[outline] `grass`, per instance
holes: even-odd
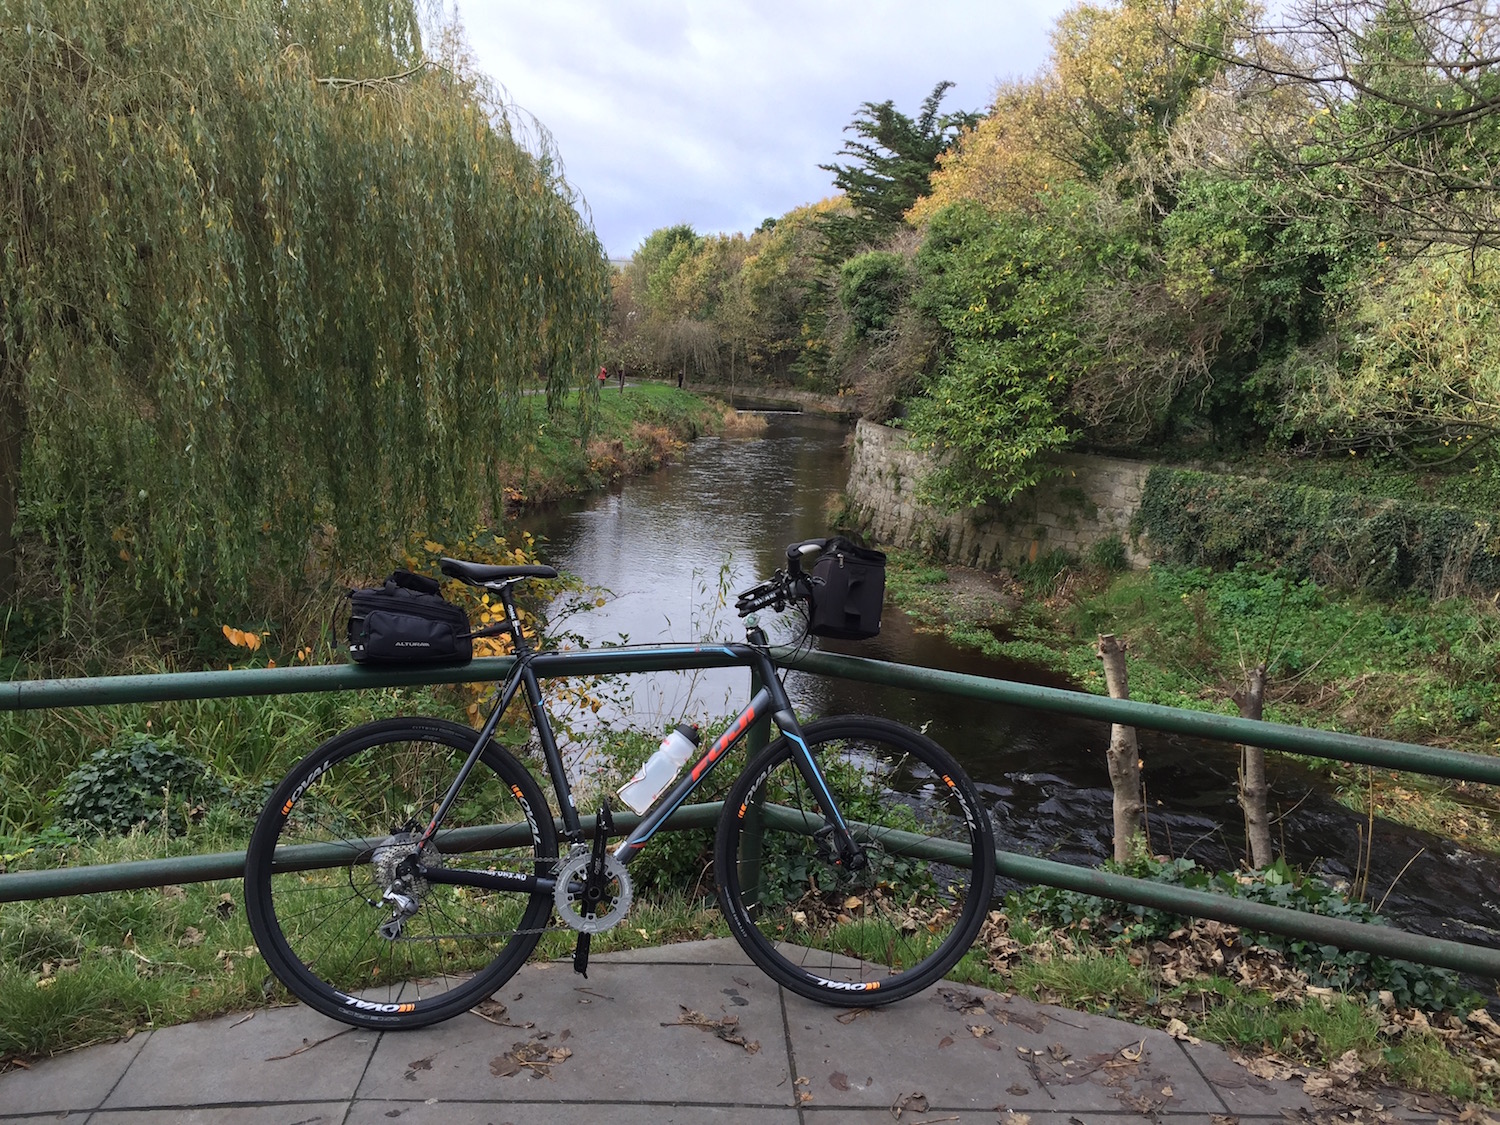
[[[281,995],[280,988],[267,982],[266,966],[255,950],[243,909],[238,880],[0,905],[0,1057],[46,1054],[123,1036],[145,1027],[167,1025],[262,1004]],[[241,848],[248,828],[220,820],[215,826],[167,841],[148,831],[89,845],[74,845],[47,856],[55,865],[115,862]],[[32,855],[33,865],[42,866],[43,855]]]
[[[1268,1060],[1273,1070],[1286,1075],[1337,1066],[1358,1071],[1362,1085],[1382,1083],[1493,1106],[1500,1087],[1500,1070],[1491,1059],[1492,1048],[1464,1029],[1460,1015],[1428,1015],[1387,1009],[1358,997],[1325,989],[1311,991],[1279,973],[1274,985],[1259,988],[1237,979],[1241,973],[1256,974],[1277,957],[1258,950],[1217,972],[1208,961],[1183,979],[1171,969],[1196,939],[1191,931],[1141,944],[1095,937],[1076,926],[1056,928],[1035,917],[996,913],[953,975],[957,979],[1000,991],[1012,990],[1038,1001],[1095,1013],[1206,1040]]]
[[[244,911],[239,880],[0,904],[0,1060],[48,1055],[144,1030],[293,1000],[268,971],[255,946]],[[27,867],[76,866],[242,849],[248,838],[250,819],[220,809],[185,835],[167,838],[145,827],[125,837],[37,849],[24,861]],[[711,882],[638,897],[623,924],[594,937],[593,952],[598,953],[729,935],[713,899]],[[570,958],[576,936],[571,930],[545,933],[536,957]]]
[[[888,585],[896,603],[960,645],[1064,674],[1083,690],[1104,693],[1103,671],[1094,649],[1098,633],[1117,633],[1130,639],[1130,696],[1138,701],[1237,715],[1232,696],[1245,666],[1266,659],[1270,668],[1265,719],[1488,754],[1500,748],[1500,679],[1500,606],[1478,598],[1382,600],[1288,581],[1244,567],[1225,573],[1158,563],[1145,571],[1117,573],[1052,559],[1000,580],[1007,596],[977,601],[925,561],[907,552],[893,552]],[[1500,803],[1486,787],[1317,760],[1345,804],[1366,812],[1373,795],[1377,814],[1474,846],[1500,852]]]

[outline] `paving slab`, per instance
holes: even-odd
[[[621,1102],[794,1105],[794,1090],[787,1059],[779,988],[746,967],[696,964],[660,966],[591,962],[587,981],[564,962],[529,965],[495,995],[504,1009],[490,1012],[491,1022],[469,1013],[422,1031],[385,1034],[355,1095],[360,1100],[424,1100],[428,1097],[476,1101]],[[685,1025],[686,1012],[719,1024],[718,1030],[745,1040],[746,1046],[727,1041],[712,1028]],[[520,1058],[533,1058],[537,1066],[515,1065]],[[560,1052],[549,1063],[544,1052]]]
[[[709,1125],[915,1125],[939,1121],[976,1125],[1121,1125],[1148,1120],[1176,1125],[1338,1120],[1431,1123],[1440,1100],[1388,1090],[1346,1092],[1343,1103],[1307,1096],[1299,1081],[1261,1080],[1214,1045],[1179,1043],[1158,1031],[966,986],[942,984],[887,1008],[843,1010],[788,994],[751,966],[730,940],[712,940],[596,958],[585,981],[567,961],[527,964],[483,1009],[419,1031],[378,1033],[348,1027],[300,1007],[269,1009],[145,1033],[130,1041],[91,1048],[0,1075],[0,1125],[76,1120],[84,1125],[299,1125],[548,1125],[588,1118],[630,1125],[705,1123]]]
[[[0,1114],[86,1112],[100,1105],[119,1081],[150,1037],[150,1033],[135,1036],[132,1040],[95,1046],[33,1063],[29,1069],[17,1069],[0,1076]]]
[[[370,1059],[379,1036],[375,1032],[351,1028],[298,1005],[235,1015],[155,1031],[102,1105],[104,1109],[245,1104],[262,1105],[284,1102],[343,1102],[349,1099]]]
[[[1225,1121],[1208,1114],[1163,1112],[1153,1117],[1144,1117],[1132,1111],[1115,1111],[1108,1113],[1084,1111],[1056,1111],[1016,1113],[989,1111],[934,1111],[914,1117],[905,1113],[899,1122],[941,1122],[945,1125],[1019,1125],[1024,1120],[1025,1125],[1153,1125],[1226,1125]],[[805,1125],[898,1125],[889,1111],[834,1109],[816,1111],[809,1109],[804,1114]],[[1274,1118],[1243,1118],[1237,1125],[1259,1125],[1261,1121],[1285,1125],[1285,1119],[1278,1116]]]
[[[887,1108],[902,1098],[922,1091],[932,1112],[1008,1110],[1029,1113],[1055,1110],[1134,1113],[1138,1116],[1174,1112],[1224,1113],[1224,1105],[1169,1036],[1108,1020],[962,986],[940,985],[887,1008],[840,1013],[790,995],[786,1000],[792,1058],[813,1105]]]
[[[99,1125],[342,1125],[349,1110],[348,1102],[295,1102],[267,1105],[206,1106],[165,1110],[155,1108],[96,1113],[91,1120]]]
[[[365,1101],[354,1104],[345,1125],[476,1125],[561,1125],[582,1119],[613,1125],[800,1125],[797,1111],[791,1107],[775,1108],[681,1104],[591,1103],[586,1110],[574,1110],[556,1103],[531,1103],[509,1102],[474,1103],[449,1101],[435,1104]]]
[[[1284,1109],[1292,1113],[1311,1112],[1317,1108],[1313,1100],[1302,1091],[1300,1081],[1273,1082],[1260,1078],[1238,1063],[1221,1047],[1207,1043],[1195,1044],[1179,1042],[1179,1046],[1213,1087],[1224,1102],[1228,1113],[1235,1115],[1277,1115]]]
[[[704,939],[665,946],[642,948],[592,955],[590,965],[598,963],[646,964],[703,964],[752,966],[752,964],[739,945],[731,939]]]

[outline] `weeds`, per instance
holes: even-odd
[[[1104,692],[1103,674],[1093,648],[1098,632],[1112,632],[1129,637],[1133,700],[1237,715],[1232,698],[1245,652],[1268,653],[1270,671],[1264,716],[1268,720],[1487,753],[1500,749],[1500,678],[1500,607],[1483,599],[1379,599],[1363,594],[1331,592],[1310,582],[1291,582],[1244,565],[1227,572],[1164,564],[1121,574],[1095,564],[1061,577],[1052,558],[995,579],[1011,587],[1012,597],[975,603],[965,585],[945,580],[946,572],[904,552],[892,552],[888,587],[896,604],[961,645],[1065,677],[1084,691]],[[1500,804],[1487,787],[1346,766],[1317,759],[1344,803],[1366,814],[1373,796],[1376,814],[1471,845],[1500,851]]]

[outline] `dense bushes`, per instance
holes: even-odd
[[[1500,529],[1487,514],[1413,500],[1381,499],[1321,488],[1159,467],[1148,475],[1137,520],[1156,552],[1173,561],[1225,570],[1243,562],[1273,565],[1296,577],[1383,594],[1410,592],[1431,596],[1448,596],[1471,587],[1500,590]]]

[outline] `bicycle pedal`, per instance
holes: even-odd
[[[591,934],[584,932],[578,935],[574,953],[573,964],[575,972],[587,978],[587,968],[591,939]]]

